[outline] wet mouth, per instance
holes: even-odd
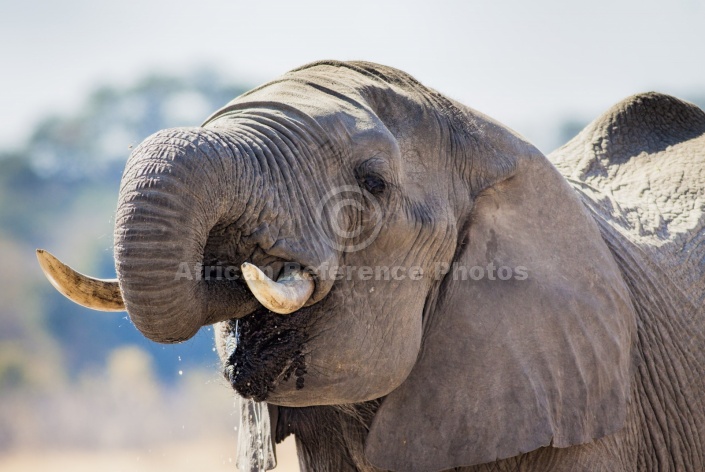
[[[226,349],[227,359],[224,369],[225,377],[236,391],[244,398],[250,398],[256,401],[265,401],[269,396],[281,383],[295,381],[295,389],[303,389],[306,370],[304,352],[307,328],[306,315],[301,313],[283,316],[275,314],[263,307],[242,318],[229,320],[229,334],[226,339]]]

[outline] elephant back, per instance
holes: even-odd
[[[636,248],[642,262],[664,273],[695,307],[702,307],[705,297],[705,113],[696,106],[671,96],[651,92],[632,96],[614,106],[586,127],[579,135],[548,157],[582,197],[587,206],[593,211],[604,233],[610,233],[627,240]]]

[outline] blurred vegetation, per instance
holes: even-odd
[[[50,116],[39,123],[25,146],[20,151],[0,152],[0,387],[0,451],[13,446],[49,445],[125,446],[162,435],[170,429],[164,423],[175,410],[182,416],[195,413],[198,405],[187,406],[195,398],[195,383],[219,382],[211,328],[204,328],[192,341],[179,345],[158,345],[143,338],[123,313],[99,313],[74,305],[55,291],[41,274],[33,251],[40,246],[49,250],[80,271],[104,278],[115,277],[112,255],[112,223],[123,166],[132,147],[157,130],[169,127],[199,125],[208,115],[250,87],[227,85],[213,70],[202,70],[182,78],[153,75],[126,89],[103,87],[92,93],[83,106],[72,116]],[[123,427],[125,417],[144,421],[137,434]],[[189,434],[195,434],[209,411],[199,411],[200,420],[190,418]],[[104,423],[100,428],[90,427],[98,412]],[[227,400],[217,402],[229,409],[233,402]],[[233,396],[221,385],[223,398]]]

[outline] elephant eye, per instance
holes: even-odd
[[[382,194],[386,189],[386,183],[382,178],[375,174],[367,174],[358,177],[358,181],[360,185],[374,196],[378,196]]]

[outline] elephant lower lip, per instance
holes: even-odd
[[[230,321],[229,334],[226,340],[226,351],[228,356],[224,370],[225,377],[241,396],[259,401],[265,401],[269,395],[280,383],[291,381],[294,376],[297,389],[303,388],[306,370],[303,352],[306,335],[307,316],[302,312],[295,315],[280,316],[262,308],[240,319]]]

